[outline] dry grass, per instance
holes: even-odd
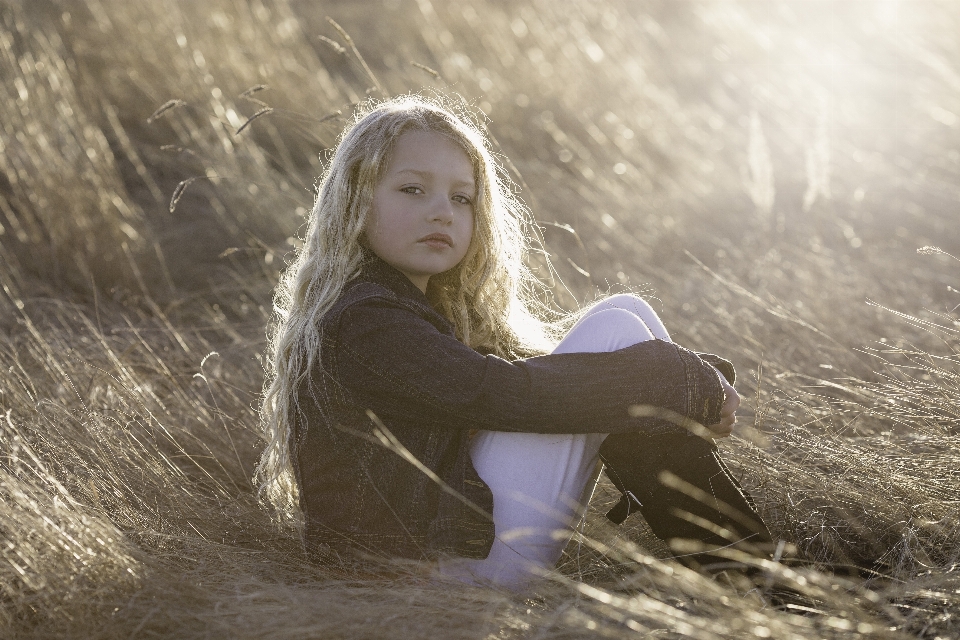
[[[954,39],[960,16],[952,2],[627,3],[389,0],[376,6],[275,0],[0,2],[0,444],[0,633],[6,637],[450,637],[559,638],[592,635],[712,638],[953,637],[959,633],[960,385],[956,262],[944,253],[915,251],[928,244],[960,256],[955,207],[960,169],[960,52]],[[277,531],[254,500],[249,480],[259,447],[255,409],[270,291],[312,198],[312,184],[350,106],[364,96],[425,89],[460,92],[491,116],[490,125],[541,222],[556,270],[558,303],[571,308],[608,289],[649,283],[678,342],[732,356],[746,401],[740,435],[723,446],[777,535],[797,546],[805,566],[764,565],[769,580],[808,594],[818,611],[805,616],[774,610],[756,589],[703,579],[669,562],[642,523],[614,529],[601,516],[614,495],[604,484],[590,509],[584,539],[572,541],[557,572],[530,599],[439,583],[418,566],[360,563],[312,567],[291,535]]]

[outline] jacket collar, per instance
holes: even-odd
[[[425,294],[404,274],[384,261],[372,251],[364,247],[362,251],[364,255],[358,279],[364,281],[372,282],[385,287],[401,297],[410,299],[431,309],[432,307]]]

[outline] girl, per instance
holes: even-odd
[[[624,496],[608,517],[617,522],[638,509],[662,539],[691,538],[715,547],[769,542],[769,535],[754,507],[724,467],[711,439],[730,435],[738,403],[729,362],[675,345],[650,305],[631,295],[613,296],[587,310],[564,336],[557,328],[571,323],[540,302],[547,290],[523,263],[536,229],[474,121],[435,102],[409,96],[365,106],[342,137],[319,190],[303,246],[279,283],[262,415],[268,445],[256,473],[263,499],[301,524],[307,549],[319,554],[353,550],[385,556],[441,559],[441,570],[467,581],[487,581],[517,589],[558,561],[576,515],[592,491],[598,457]],[[707,552],[684,557],[694,567],[718,560]]]

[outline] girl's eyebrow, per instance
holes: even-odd
[[[412,169],[402,169],[396,172],[398,174],[413,174],[423,179],[431,178],[435,175],[431,172]],[[460,186],[465,186],[474,187],[476,183],[472,180],[468,181],[456,180],[453,185]]]

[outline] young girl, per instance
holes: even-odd
[[[619,294],[590,307],[564,336],[557,333],[564,319],[543,304],[545,288],[523,262],[536,231],[529,215],[472,119],[417,96],[367,104],[343,135],[321,185],[302,248],[280,281],[262,414],[268,444],[257,472],[262,496],[279,511],[301,521],[306,547],[320,555],[354,550],[376,555],[440,559],[442,571],[469,581],[487,581],[517,589],[558,562],[576,516],[592,492],[598,458],[624,496],[608,517],[618,523],[636,509],[662,539],[690,538],[714,547],[769,542],[770,537],[752,504],[723,465],[711,439],[730,435],[738,403],[729,362],[675,345],[652,308],[640,298]],[[702,552],[682,557],[691,567],[714,563],[719,557]]]

